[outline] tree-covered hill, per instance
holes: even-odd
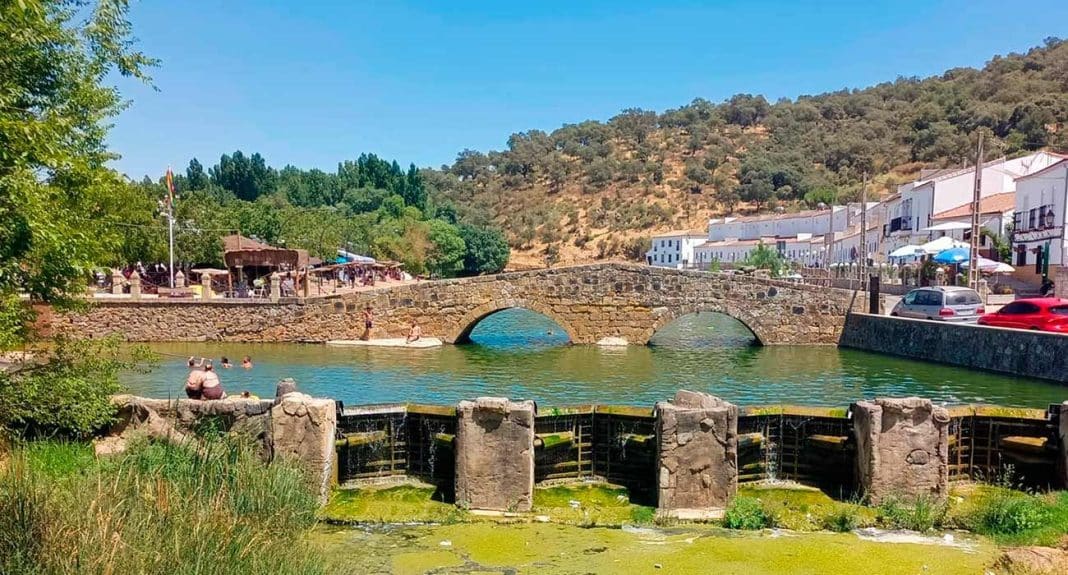
[[[511,135],[504,151],[461,151],[453,165],[422,172],[434,196],[448,198],[459,208],[461,219],[487,219],[506,231],[515,261],[536,264],[549,260],[580,261],[619,256],[639,257],[645,250],[642,239],[652,232],[684,228],[702,228],[713,214],[854,199],[865,171],[874,176],[874,190],[885,192],[923,168],[959,165],[973,160],[977,130],[985,130],[989,156],[1016,154],[1039,148],[1068,148],[1068,42],[1052,38],[1027,53],[993,57],[982,69],[958,68],[930,78],[904,77],[864,89],[846,90],[769,103],[761,96],[739,94],[718,105],[699,98],[685,106],[660,113],[631,108],[605,122],[591,121],[566,125],[548,134],[537,129]]]

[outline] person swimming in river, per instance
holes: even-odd
[[[232,364],[228,361],[230,360],[225,356],[224,355],[221,359],[221,367],[225,369],[229,369],[232,368]]]
[[[214,370],[212,363],[209,361],[204,365],[203,378],[201,385],[201,399],[208,400],[218,400],[225,399],[226,395],[218,375]]]
[[[187,362],[187,366],[190,370],[185,384],[185,392],[188,398],[193,399],[201,399],[205,372],[202,368],[205,366],[205,358],[201,358],[199,363],[196,362],[194,357],[191,355]]]
[[[242,361],[242,367],[245,369],[251,369],[253,366],[250,356],[245,355]]]
[[[406,343],[410,344],[421,339],[422,334],[420,326],[414,321],[413,321],[410,328],[409,333],[406,339]]]

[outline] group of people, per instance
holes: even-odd
[[[186,360],[189,371],[185,385],[185,393],[190,399],[217,400],[225,399],[227,395],[221,383],[218,373],[215,369],[212,360],[201,357],[198,363],[193,355]],[[253,366],[250,356],[244,356],[241,363],[242,368],[250,370]],[[229,369],[233,366],[225,355],[221,359],[220,366],[224,369]],[[253,398],[250,392],[246,391],[240,395],[244,398]]]

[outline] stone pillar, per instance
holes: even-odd
[[[284,378],[277,383],[276,388],[276,399],[280,399],[286,395],[297,391],[295,379],[290,378]]]
[[[1068,401],[1064,401],[1061,406],[1061,411],[1059,417],[1059,445],[1060,459],[1059,463],[1061,470],[1062,488],[1068,489]]]
[[[858,486],[874,505],[890,497],[913,499],[926,496],[944,500],[948,492],[948,425],[951,417],[944,408],[934,406],[930,400],[913,397],[859,401],[851,406],[856,442],[856,469]]]
[[[325,503],[335,470],[335,439],[337,420],[335,403],[332,399],[314,398],[300,392],[291,392],[277,399],[271,411],[271,433],[274,457],[288,458],[299,462],[307,471],[309,478],[318,491],[321,501]]]
[[[201,298],[204,300],[208,300],[212,299],[214,295],[212,287],[212,279],[210,275],[206,273],[202,273],[200,282],[202,287],[201,294]]]
[[[179,269],[175,274],[175,288],[186,288],[186,281],[184,273]]]
[[[455,443],[455,492],[457,505],[469,508],[502,511],[529,511],[532,507],[534,476],[534,428],[535,404],[531,401],[514,402],[504,398],[484,398],[471,401],[461,401],[457,407],[458,422]]]
[[[276,272],[269,275],[270,288],[270,300],[273,302],[279,302],[281,295],[281,276]]]
[[[682,517],[712,516],[714,512],[724,508],[737,491],[737,429],[738,411],[736,406],[721,399],[708,394],[679,390],[672,401],[656,403],[657,472],[658,508],[663,512]]]
[[[117,295],[123,294],[123,286],[125,278],[119,269],[113,269],[111,277],[112,284],[111,287],[111,293]]]
[[[131,274],[129,279],[130,285],[130,292],[131,298],[136,300],[141,298],[141,278],[138,272],[135,269]]]

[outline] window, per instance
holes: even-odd
[[[1027,229],[1030,230],[1035,228],[1036,224],[1037,208],[1031,208],[1028,213],[1028,224]]]
[[[968,290],[970,291],[960,291],[948,293],[946,295],[946,305],[973,305],[982,303],[978,293]]]
[[[917,293],[915,305],[934,306],[941,306],[943,298],[940,292],[929,290],[925,290]]]
[[[1017,302],[1013,302],[1003,307],[998,313],[1006,315],[1021,315],[1039,312],[1038,306],[1031,303],[1019,301]]]
[[[1061,305],[1059,306],[1054,306],[1049,309],[1050,313],[1057,315],[1063,315],[1068,316],[1068,306]]]

